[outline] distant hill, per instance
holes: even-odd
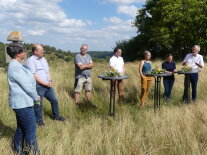
[[[47,45],[43,45],[44,50],[45,52],[44,54],[48,61],[57,61],[58,59],[59,58],[65,61],[73,61],[74,57],[75,54],[78,54],[76,53],[71,53],[70,51],[66,51],[59,49],[55,49],[57,48]],[[94,61],[98,61],[102,60],[104,61],[109,59],[113,54],[113,52],[109,51],[89,51],[88,53],[91,55]],[[0,42],[0,67],[2,67],[7,66],[5,54],[5,48],[7,45],[7,44]],[[33,44],[29,44],[27,43],[23,45],[25,45],[27,49],[28,56],[32,55],[31,49]]]
[[[56,47],[52,47],[48,45],[43,45],[44,51],[45,51],[44,53],[45,57],[47,57],[49,61],[55,61],[59,58],[65,60],[65,61],[69,61],[73,60],[73,56],[74,56],[70,51],[66,51],[59,49],[54,48]],[[5,52],[5,48],[7,45],[7,44],[0,42],[0,67],[6,66],[7,65],[6,61]],[[29,43],[23,45],[25,45],[26,46],[28,55],[29,56],[33,53],[31,52],[32,46],[32,44],[27,44]]]
[[[113,54],[113,52],[111,51],[88,51],[88,55],[89,53],[92,57],[93,58],[94,58],[97,59],[95,58],[100,59],[106,59],[112,56]],[[73,53],[75,55],[79,53]]]
[[[101,58],[106,59],[104,58],[111,57],[113,54],[113,52],[109,51],[91,51],[87,52],[93,57],[96,58]]]

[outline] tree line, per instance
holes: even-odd
[[[118,41],[115,46],[121,47],[124,51],[123,56],[127,61],[133,61],[139,59],[143,57],[143,52],[146,50],[150,50],[154,58],[162,58],[168,53],[172,53],[176,59],[183,59],[186,53],[190,52],[192,46],[196,44],[201,45],[201,54],[205,56],[207,48],[207,0],[147,0],[143,8],[139,9],[135,20],[133,24],[137,29],[137,36],[132,38],[128,40]]]
[[[62,59],[69,62],[69,61],[73,60],[74,55],[69,51],[65,51],[60,49],[56,49],[55,47],[52,47],[48,45],[43,45],[43,46],[45,53],[44,53],[47,58],[48,56],[50,61],[54,61],[58,60],[58,58]],[[7,66],[5,54],[5,48],[7,45],[7,44],[0,42],[0,67],[4,67]],[[33,44],[30,44],[26,43],[24,44],[27,50],[27,54],[28,56],[32,55],[32,51],[31,51]]]
[[[70,51],[66,51],[59,49],[54,48],[56,47],[52,47],[48,45],[43,45],[44,50],[45,54],[44,52],[45,58],[46,56],[49,61],[58,61],[58,59],[61,59],[68,62],[74,60],[74,56],[78,53],[73,53]],[[93,61],[100,61],[98,62],[108,61],[109,59],[113,54],[113,52],[109,51],[91,51],[87,52],[92,56]],[[0,42],[0,67],[4,67],[8,65],[6,62],[5,52],[5,48],[7,45],[7,44]],[[31,51],[33,44],[25,43],[24,44],[27,50],[27,57],[31,56],[32,55],[32,51]]]

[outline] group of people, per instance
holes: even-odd
[[[43,119],[42,113],[43,103],[43,99],[45,98],[50,101],[52,109],[52,119],[59,121],[64,122],[65,118],[60,115],[58,100],[53,89],[49,66],[44,56],[44,50],[41,44],[34,44],[32,48],[32,56],[27,59],[25,66],[20,63],[26,56],[26,48],[20,43],[10,43],[6,49],[7,52],[11,59],[8,69],[9,97],[9,104],[15,113],[17,122],[17,128],[14,136],[13,149],[17,154],[23,154],[23,151],[32,152],[35,154],[40,154],[37,143],[36,136],[36,124],[41,127],[45,125]],[[75,56],[74,60],[75,68],[74,91],[74,101],[75,105],[79,105],[79,99],[81,91],[84,89],[86,98],[91,105],[91,92],[92,88],[91,71],[93,67],[93,62],[91,57],[87,52],[88,48],[88,44],[83,44],[80,49],[80,53]],[[141,86],[140,107],[145,105],[152,80],[152,77],[146,76],[145,73],[152,70],[151,54],[148,50],[144,52],[145,59],[140,62],[139,71],[141,79]],[[166,100],[169,100],[174,82],[174,74],[176,71],[176,65],[173,61],[173,56],[169,53],[166,57],[166,61],[162,63],[162,68],[173,74],[169,77],[165,77],[163,81],[165,89],[164,96]],[[200,68],[204,67],[203,57],[199,55],[200,47],[196,44],[192,49],[192,53],[187,55],[183,62],[183,66],[187,64],[194,69]],[[115,48],[113,56],[110,58],[109,63],[110,68],[117,71],[124,76],[125,71],[124,62],[122,56],[122,50],[119,48]],[[198,73],[190,75],[190,81],[192,84],[192,99],[196,101],[196,91],[198,79]],[[119,102],[123,102],[124,98],[124,80],[119,80],[117,84],[119,97]],[[26,148],[24,148],[24,140],[25,144]]]
[[[13,149],[17,154],[23,154],[24,140],[26,144],[26,152],[33,151],[34,154],[39,154],[36,138],[36,124],[39,126],[44,126],[42,115],[43,101],[44,97],[51,102],[52,110],[52,116],[53,120],[61,121],[65,121],[65,118],[60,115],[59,110],[58,104],[58,100],[52,87],[52,82],[47,61],[43,56],[44,49],[40,44],[36,44],[32,47],[32,51],[33,55],[27,59],[25,66],[21,64],[22,60],[26,57],[26,48],[20,43],[10,43],[6,49],[8,54],[11,58],[10,65],[9,63],[8,70],[9,96],[9,103],[10,107],[14,110],[16,117],[17,124],[17,128],[14,136]]]
[[[141,91],[140,102],[141,100],[140,106],[144,106],[146,103],[147,98],[153,78],[150,76],[146,76],[145,74],[152,70],[152,64],[150,60],[151,58],[151,54],[149,51],[145,51],[144,55],[145,59],[141,61],[139,67],[139,71],[141,79]],[[176,65],[174,61],[173,62],[173,58],[172,54],[167,54],[166,57],[166,61],[162,63],[162,69],[165,69],[167,73],[168,72],[172,74],[171,76],[167,76],[163,78],[164,92],[163,96],[168,104],[169,101],[171,96],[171,94],[175,79],[174,75],[177,71],[176,70]],[[183,66],[188,66],[194,70],[201,68],[205,67],[204,66],[203,56],[199,54],[200,50],[200,46],[196,45],[195,44],[192,48],[192,52],[186,55],[186,56],[182,63]],[[191,83],[192,89],[192,99],[194,103],[196,101],[197,93],[198,73],[193,73],[191,74],[190,75],[190,80],[189,78],[188,80],[186,75],[184,81],[185,85]],[[184,87],[183,101],[186,102],[188,99],[187,91],[188,91],[186,87]]]

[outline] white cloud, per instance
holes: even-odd
[[[130,16],[135,18],[136,14],[137,14],[138,8],[136,6],[132,5],[129,6],[125,5],[120,5],[122,6],[118,6],[117,12],[120,13],[126,14]]]
[[[122,32],[127,32],[134,31],[134,29],[136,28],[132,27],[132,24],[133,20],[121,20],[121,19],[117,17],[113,17],[107,18],[105,17],[103,20],[106,22],[113,24],[104,28],[107,30],[112,31],[118,31],[124,33]]]
[[[138,7],[134,6],[138,4],[143,4],[143,3],[147,1],[145,0],[104,0],[104,1],[109,3],[113,3],[117,5],[117,11],[118,13],[125,14],[131,17],[134,17],[134,19],[136,15],[138,10]]]
[[[82,22],[84,21],[73,19],[66,19],[58,24],[60,25],[58,26],[68,27],[66,26],[73,27],[81,27],[86,26],[86,23]]]
[[[0,0],[0,7],[5,8],[6,8],[10,5],[14,4],[16,1],[17,0]]]
[[[47,31],[47,27],[50,26],[50,27],[54,26],[73,27],[82,27],[87,25],[88,24],[79,19],[72,19],[67,17],[63,10],[59,7],[58,2],[60,2],[60,0],[49,0],[51,1],[43,0],[19,0],[18,2],[15,0],[0,0],[0,7],[4,7],[0,11],[1,16],[0,18],[0,22],[10,19],[11,24],[18,25],[26,24],[32,26],[36,26],[35,27],[43,25],[46,26],[44,31]]]
[[[0,26],[2,31],[0,41],[6,41],[7,36],[11,31],[16,30],[21,31],[23,38],[25,42],[36,43],[48,44],[52,46],[63,49],[67,50],[71,50],[77,52],[81,44],[85,43],[89,44],[89,48],[92,50],[109,50],[115,45],[116,41],[125,39],[130,38],[132,34],[136,35],[136,28],[132,27],[131,20],[123,20],[117,17],[104,18],[103,20],[107,25],[100,28],[95,28],[95,24],[93,21],[78,19],[70,18],[59,5],[60,0],[17,0],[0,0]],[[124,0],[122,0],[122,3],[125,3]],[[113,2],[119,2],[114,0]],[[5,38],[2,40],[3,36]]]
[[[28,30],[28,34],[30,34],[36,36],[43,36],[45,32],[45,30]]]
[[[108,22],[114,24],[121,24],[122,20],[120,18],[116,17],[112,17],[108,18],[104,17],[103,21]]]

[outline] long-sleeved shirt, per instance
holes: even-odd
[[[34,101],[38,101],[38,95],[36,89],[36,82],[34,77],[29,68],[28,68],[17,61],[13,59],[10,62],[8,69],[8,75],[9,93],[9,104],[12,109],[19,109],[23,108],[30,107],[34,106]]]

